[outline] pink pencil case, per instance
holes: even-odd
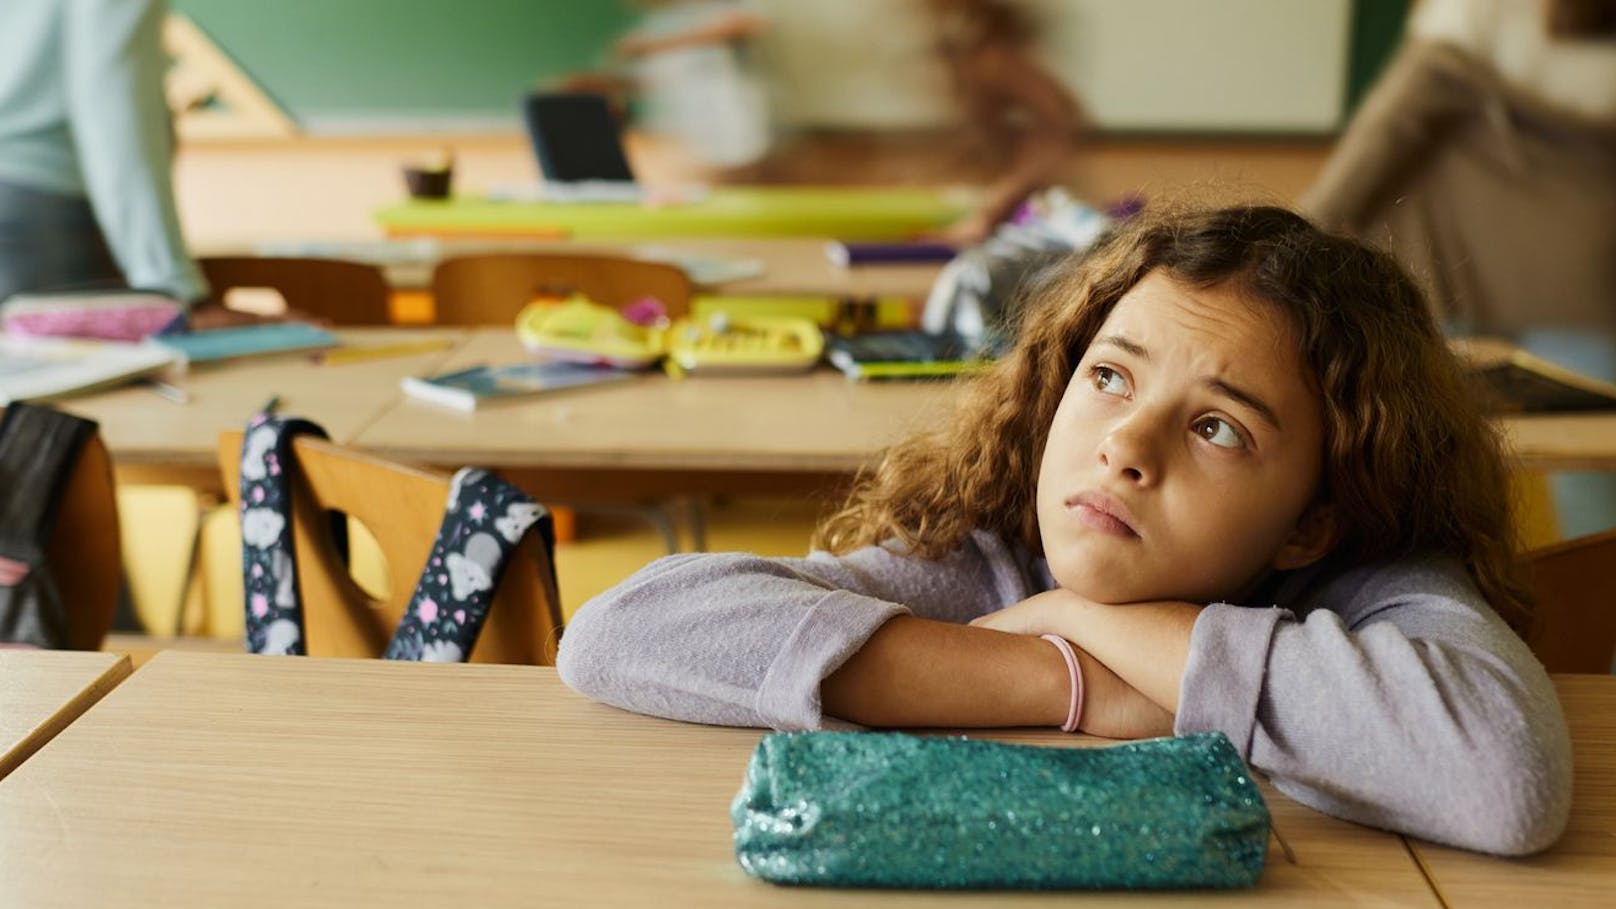
[[[53,294],[16,295],[0,306],[0,330],[13,336],[32,337],[67,337],[122,341],[136,341],[152,335],[172,323],[184,310],[177,301],[162,294],[136,291],[119,293]]]

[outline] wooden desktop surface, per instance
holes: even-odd
[[[1448,909],[1483,907],[1514,909],[1526,905],[1608,907],[1616,903],[1616,676],[1560,675],[1554,680],[1570,726],[1574,759],[1573,808],[1567,833],[1555,847],[1537,856],[1506,861],[1410,840],[1411,845]]]
[[[131,673],[129,658],[118,654],[99,652],[0,650],[0,778],[3,778]]]
[[[728,809],[761,731],[690,725],[638,716],[588,701],[562,686],[553,668],[425,664],[163,652],[0,785],[0,873],[9,900],[27,906],[531,906],[877,906],[1089,903],[1131,906],[1226,904],[1439,906],[1400,837],[1318,815],[1265,787],[1277,830],[1297,857],[1290,865],[1271,840],[1267,869],[1256,890],[1208,893],[1019,894],[862,891],[777,887],[748,878],[734,862]],[[1052,746],[1084,744],[1084,739],[1046,730],[985,736]]]
[[[911,429],[936,424],[946,411],[953,388],[945,383],[898,383],[863,385],[847,381],[839,372],[821,368],[805,373],[750,377],[693,375],[676,381],[655,370],[629,381],[495,405],[465,414],[406,398],[358,434],[354,443],[393,458],[434,463],[484,463],[502,467],[551,467],[608,470],[691,469],[718,471],[852,471]],[[479,329],[455,352],[445,369],[518,359],[524,354],[512,331]]]
[[[218,434],[226,429],[241,428],[273,395],[279,398],[279,412],[311,419],[321,424],[336,441],[347,441],[401,397],[400,380],[407,375],[434,372],[466,334],[460,330],[380,328],[339,331],[345,345],[356,349],[442,339],[452,346],[422,353],[353,362],[324,364],[307,354],[286,354],[199,366],[173,382],[190,395],[188,404],[170,401],[137,384],[91,395],[64,399],[58,405],[74,414],[98,421],[102,437],[120,468],[214,469]]]
[[[957,383],[851,383],[830,369],[773,377],[691,377],[676,382],[655,371],[619,384],[494,405],[470,415],[405,398],[399,379],[474,363],[510,361],[525,355],[508,329],[346,329],[339,334],[352,345],[371,346],[438,338],[452,340],[452,349],[343,364],[319,365],[301,354],[200,368],[178,382],[192,394],[191,404],[175,404],[136,386],[64,400],[64,409],[97,420],[122,478],[141,478],[140,471],[185,470],[211,477],[217,433],[240,426],[273,394],[281,398],[281,412],[321,422],[335,441],[367,448],[389,457],[445,467],[469,464],[550,473],[534,490],[549,493],[560,485],[583,497],[618,487],[630,497],[691,493],[797,493],[874,463],[882,449],[911,431],[942,424],[960,390]],[[1592,415],[1504,417],[1503,424],[1521,464],[1532,469],[1616,469],[1616,412]]]

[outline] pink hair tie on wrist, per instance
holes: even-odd
[[[1062,732],[1071,733],[1078,731],[1084,703],[1084,686],[1082,673],[1072,645],[1065,639],[1055,634],[1045,634],[1040,637],[1055,645],[1060,652],[1068,668],[1071,685],[1071,697],[1066,721],[1060,728]]]

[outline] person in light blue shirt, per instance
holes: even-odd
[[[195,305],[207,297],[207,285],[184,245],[173,196],[171,173],[174,137],[162,87],[166,61],[160,38],[167,4],[163,0],[5,0],[0,3],[0,299],[23,292],[131,286],[165,293],[184,303]],[[206,321],[212,305],[193,310],[193,323]]]

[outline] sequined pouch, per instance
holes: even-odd
[[[897,734],[812,732],[769,734],[759,743],[731,811],[737,860],[748,873],[776,883],[874,887],[1070,889],[1242,887],[1256,883],[1264,866],[1270,816],[1257,786],[1232,745],[1220,732],[1149,740],[1102,748],[1044,747]]]

